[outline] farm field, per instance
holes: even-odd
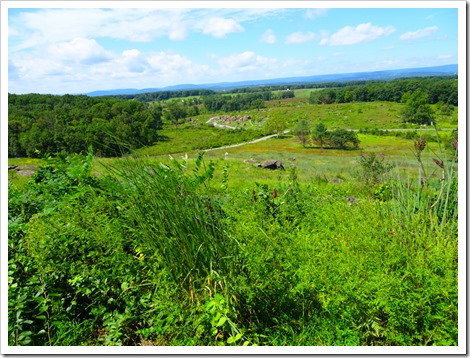
[[[31,178],[9,171],[9,343],[13,345],[109,345],[166,346],[193,345],[296,346],[398,346],[457,345],[458,317],[457,154],[450,141],[457,126],[457,111],[439,120],[439,140],[434,128],[403,125],[398,115],[404,104],[383,102],[313,105],[297,98],[268,102],[265,108],[230,113],[226,115],[250,116],[249,120],[231,123],[237,130],[215,128],[205,123],[217,114],[201,114],[178,126],[166,122],[158,134],[162,140],[119,158],[96,157],[92,152],[39,158],[9,158],[9,165],[34,166],[37,170]],[[310,140],[304,148],[294,133],[300,119],[324,123],[329,130],[342,129],[354,130],[360,143],[356,149],[323,148]],[[265,128],[268,118],[285,118],[287,133],[258,142],[229,148],[216,147],[246,142],[273,133]],[[255,165],[271,159],[282,161],[285,170],[266,170]],[[383,130],[401,130],[400,136]],[[416,136],[408,139],[406,135],[416,130]]]

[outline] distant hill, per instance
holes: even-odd
[[[458,74],[458,64],[451,64],[451,65],[417,68],[365,72],[334,74],[310,76],[281,78],[276,79],[258,80],[234,82],[225,82],[209,84],[182,84],[160,88],[128,89],[103,90],[86,93],[89,96],[99,96],[129,94],[135,94],[164,91],[202,89],[206,89],[218,91],[229,90],[236,88],[266,86],[307,83],[336,82],[340,82],[360,80],[389,80],[406,77],[441,76]]]

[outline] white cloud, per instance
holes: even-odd
[[[236,54],[218,59],[218,62],[223,72],[227,72],[231,73],[236,72],[240,72],[257,71],[261,70],[266,71],[270,70],[271,65],[275,64],[277,62],[276,60],[257,55],[251,51],[246,51],[240,54]]]
[[[217,38],[222,38],[226,35],[232,33],[243,32],[244,28],[235,21],[236,20],[217,17],[213,17],[203,22],[199,25],[203,28],[203,33],[211,35]]]
[[[309,19],[315,19],[319,17],[324,16],[326,15],[329,9],[325,8],[318,8],[316,9],[308,9],[305,14],[305,17]]]
[[[400,36],[400,40],[407,41],[411,41],[419,39],[430,35],[439,29],[438,28],[437,26],[433,26],[425,28],[414,31],[407,32],[403,34]]]
[[[125,71],[123,72],[141,73],[145,72],[149,67],[147,60],[143,54],[139,50],[135,49],[129,49],[131,50],[126,50],[122,52],[121,56],[116,59],[116,63],[121,64],[125,67]]]
[[[148,62],[151,66],[153,71],[158,73],[162,75],[171,77],[175,74],[188,68],[193,65],[192,61],[185,57],[178,54],[174,54],[165,52],[159,52],[159,53],[152,55],[148,57]]]
[[[9,19],[9,25],[21,42],[18,46],[14,47],[13,51],[60,42],[69,41],[74,38],[89,38],[91,34],[99,30],[99,23],[107,23],[107,14],[102,10],[87,11],[86,9],[45,9],[34,12],[21,13],[16,17]]]
[[[268,44],[272,44],[276,43],[277,39],[275,35],[271,29],[268,29],[268,30],[264,32],[261,38],[261,41]]]
[[[282,9],[190,9],[180,8],[170,9],[158,8],[154,9],[144,8],[128,9],[124,8],[106,9],[83,9],[42,9],[32,12],[23,12],[9,18],[9,26],[8,30],[10,38],[15,38],[18,43],[13,46],[10,50],[15,51],[47,45],[52,43],[68,41],[74,38],[96,38],[100,37],[139,42],[148,42],[160,37],[167,37],[172,40],[179,41],[185,39],[190,32],[199,32],[220,38],[230,33],[245,31],[241,22],[257,19],[282,11]]]
[[[287,44],[296,44],[305,43],[311,41],[316,38],[316,36],[314,32],[310,32],[304,33],[300,32],[296,32],[287,36],[285,42]]]
[[[383,27],[378,27],[373,25],[369,22],[360,24],[355,27],[348,26],[344,27],[332,35],[331,36],[324,34],[320,44],[323,45],[337,46],[344,45],[352,45],[367,41],[371,41],[385,35],[389,35],[395,31],[395,28],[391,26]]]
[[[70,41],[51,45],[48,49],[49,54],[54,58],[67,62],[72,62],[86,64],[90,64],[102,62],[109,60],[112,56],[112,54],[99,45],[94,39],[79,38],[75,38]]]

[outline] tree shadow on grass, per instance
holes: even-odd
[[[168,142],[170,141],[170,137],[169,137],[165,135],[158,135],[157,139],[155,143],[162,142]]]

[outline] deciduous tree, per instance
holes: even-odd
[[[305,119],[301,119],[298,123],[294,131],[294,133],[297,137],[301,143],[304,148],[305,148],[309,138],[310,131],[309,122]]]

